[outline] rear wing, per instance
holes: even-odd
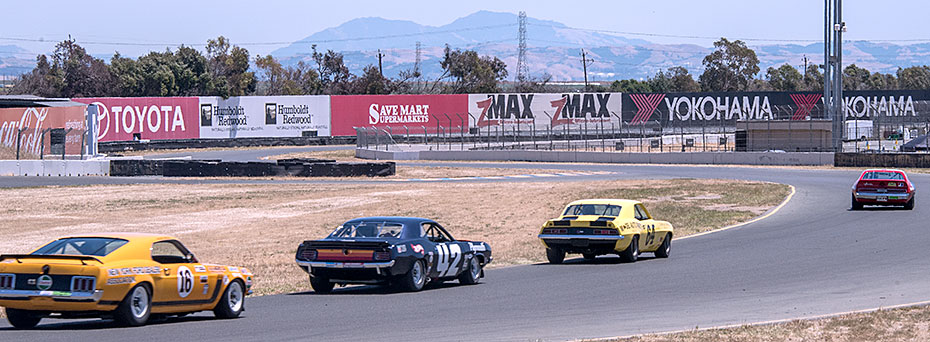
[[[22,263],[21,259],[47,259],[70,260],[79,260],[85,265],[87,260],[92,260],[102,264],[104,263],[98,258],[92,256],[78,255],[52,255],[30,254],[4,254],[0,256],[0,261],[4,260],[13,259],[17,260],[17,262]]]

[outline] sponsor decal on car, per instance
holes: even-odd
[[[237,272],[237,273],[239,272],[239,268],[238,267],[230,266],[228,268],[230,272]]]
[[[225,273],[226,271],[226,269],[224,267],[220,266],[209,266],[208,269],[211,273]]]
[[[204,273],[206,272],[206,268],[204,266],[200,265],[194,265],[194,271],[197,273]]]
[[[53,281],[51,277],[48,275],[41,275],[37,280],[36,285],[37,289],[44,291],[44,290],[48,290],[53,285]]]
[[[229,284],[229,277],[225,275],[223,277],[223,285],[225,285]]]
[[[135,282],[135,277],[133,276],[130,276],[126,277],[109,278],[106,283],[108,285],[116,285],[127,284],[131,284]]]
[[[470,247],[472,251],[486,251],[486,248],[484,244],[483,243],[477,244],[473,243],[469,243],[469,247]]]
[[[411,250],[415,253],[424,254],[425,251],[421,244],[412,244],[411,246]]]
[[[208,292],[209,288],[209,284],[204,284],[203,286],[203,290],[202,294],[206,295]]]
[[[179,266],[177,274],[177,288],[178,294],[181,298],[185,298],[189,296],[193,289],[194,281],[192,273],[188,267],[184,266]]]
[[[200,283],[207,283],[208,281],[208,276],[204,275],[205,276],[200,276]]]
[[[402,253],[406,252],[406,245],[397,245],[396,248],[398,253]]]
[[[156,274],[160,274],[159,267],[155,266],[151,266],[149,267],[132,267],[108,269],[107,272],[109,276],[120,276],[135,275]]]

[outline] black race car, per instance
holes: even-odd
[[[475,284],[484,276],[483,267],[492,261],[490,246],[483,242],[456,240],[438,223],[429,219],[409,217],[365,217],[347,221],[322,240],[305,241],[298,246],[295,262],[305,271],[309,273],[311,285],[315,292],[326,293],[331,292],[335,284],[391,284],[402,290],[420,291],[427,282],[458,279],[462,284]]]

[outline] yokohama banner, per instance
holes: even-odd
[[[136,98],[75,98],[74,101],[97,106],[99,127],[98,141],[102,142],[113,141],[126,141],[134,139],[134,134],[138,134],[140,139],[160,140],[165,139],[182,139],[199,138],[199,132],[197,126],[197,105],[198,101],[196,97],[140,97]]]
[[[48,133],[43,142],[42,131],[49,128],[68,129],[76,130],[65,136],[65,148],[68,153],[75,154],[80,153],[81,140],[85,126],[84,114],[85,106],[75,107],[41,107],[19,108],[0,108],[0,142],[4,147],[15,148],[19,131],[25,128],[19,138],[21,151],[23,153],[38,155],[44,142],[46,147],[45,152],[50,153]]]
[[[468,108],[472,118],[471,123],[473,127],[483,128],[493,126],[534,126],[538,130],[567,125],[579,126],[593,124],[593,125],[617,122],[622,108],[621,93],[614,93],[518,94],[475,94],[469,95]]]
[[[367,127],[390,128],[394,134],[405,132],[405,127],[411,132],[422,133],[424,129],[430,132],[435,132],[439,130],[437,125],[446,129],[450,127],[460,128],[468,123],[468,95],[362,95],[358,96],[332,96],[332,135],[337,136],[351,136],[356,134],[355,127]]]
[[[225,99],[218,97],[200,97],[199,102],[199,132],[201,138],[273,137],[298,137],[306,135],[330,136],[330,96],[244,96]]]

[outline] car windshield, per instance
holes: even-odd
[[[379,237],[400,238],[403,228],[403,224],[395,222],[377,221],[363,221],[357,222],[346,223],[335,230],[329,237],[344,238],[373,237]]]
[[[869,171],[863,175],[862,179],[867,180],[874,180],[878,179],[885,180],[904,180],[904,175],[898,172],[888,171]]]
[[[563,215],[594,215],[615,217],[619,215],[622,206],[601,204],[580,204],[578,205],[570,205],[565,211]]]
[[[40,248],[31,254],[36,255],[76,255],[99,256],[106,256],[128,242],[128,240],[108,238],[84,237],[78,238],[67,238],[56,240]]]

